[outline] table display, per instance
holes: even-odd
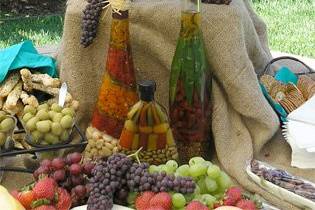
[[[257,75],[270,59],[264,37],[264,31],[247,1],[237,0],[231,1],[221,0],[213,3],[232,3],[228,5],[209,5],[214,1],[184,0],[180,2],[164,0],[152,1],[141,0],[133,2],[122,0],[90,0],[86,3],[68,0],[63,41],[58,57],[60,78],[44,73],[43,69],[25,65],[15,69],[10,69],[0,87],[0,173],[4,174],[3,184],[7,189],[0,187],[0,193],[7,199],[0,203],[6,208],[33,210],[67,210],[71,209],[104,210],[117,208],[143,210],[226,210],[252,210],[256,209],[273,210],[278,208],[294,210],[302,206],[304,201],[311,209],[313,200],[313,172],[286,166],[291,162],[285,158],[292,154],[287,142],[278,139],[270,140],[279,127],[278,119],[260,90]],[[277,77],[260,77],[272,99],[282,105],[288,120],[301,109],[309,116],[303,107],[312,102],[314,81],[309,77],[291,74],[288,85],[282,81],[278,84]],[[269,166],[254,160],[250,166],[245,165],[254,158],[268,162]],[[284,201],[274,195],[275,191],[283,193]],[[311,154],[314,148],[312,143],[305,150]],[[295,140],[298,146],[309,139]],[[26,181],[30,176],[25,173],[32,174],[31,184]],[[215,151],[211,151],[211,143],[215,143]],[[11,171],[24,172],[12,175]],[[24,169],[15,166],[24,164]]]

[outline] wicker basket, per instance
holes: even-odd
[[[285,56],[272,59],[266,66],[264,70],[262,75],[259,76],[260,85],[265,97],[278,115],[282,123],[286,121],[287,114],[295,109],[304,103],[311,95],[306,92],[302,87],[306,87],[306,83],[311,84],[309,83],[314,81],[308,76],[315,73],[313,69],[300,60],[294,57]],[[297,62],[301,64],[305,67],[306,71],[302,72],[294,72],[295,76],[299,77],[298,84],[291,83],[285,84],[275,79],[275,75],[272,74],[271,67],[272,65],[281,60],[289,60]],[[314,95],[315,93],[315,84],[313,89],[307,92],[312,92],[314,88]]]

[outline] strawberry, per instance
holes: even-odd
[[[33,210],[60,210],[51,205],[43,205],[32,209]]]
[[[153,196],[153,197],[150,201],[150,207],[157,206],[163,207],[166,210],[171,210],[172,206],[172,199],[170,195],[168,193],[164,192],[160,192]]]
[[[145,192],[136,198],[135,205],[136,209],[139,210],[146,210],[150,207],[149,206],[150,201],[155,194],[155,193],[147,191],[148,192]]]
[[[198,201],[193,201],[191,202],[186,206],[185,210],[209,210],[207,206],[204,205]]]
[[[229,188],[225,194],[225,197],[223,201],[223,204],[227,206],[235,206],[238,201],[242,199],[242,190],[238,187],[233,187]]]
[[[55,196],[55,192],[57,185],[55,181],[51,178],[45,177],[37,182],[34,187],[33,190],[35,197],[35,199],[44,199],[53,200]]]
[[[59,187],[57,190],[57,196],[58,194],[57,198],[58,196],[56,207],[59,210],[69,210],[71,206],[72,202],[71,204],[71,197],[69,193],[64,189]]]
[[[163,208],[164,207],[158,206],[153,206],[146,209],[147,210],[167,210]]]
[[[254,202],[250,200],[246,200],[242,199],[243,200],[238,201],[236,205],[236,207],[240,208],[244,210],[256,210],[256,206]]]
[[[31,209],[31,205],[34,200],[34,195],[33,191],[29,190],[27,191],[23,191],[18,194],[18,201],[27,209]]]

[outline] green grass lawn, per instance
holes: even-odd
[[[56,16],[36,17],[30,17],[28,18],[24,17],[16,19],[12,19],[4,18],[0,21],[0,49],[20,42],[24,40],[32,40],[36,46],[51,45],[56,44],[60,41],[62,34],[63,26],[63,22],[64,18],[60,15],[54,15]]]
[[[268,28],[270,46],[272,50],[284,52],[311,57],[315,57],[315,0],[252,0],[254,7],[259,15],[264,19],[267,24]],[[30,39],[38,46],[54,44],[59,42],[62,34],[63,24],[63,17],[59,15],[60,16],[54,16],[34,18],[24,18],[17,20],[10,20],[0,21],[0,48],[6,47],[26,39]],[[6,19],[6,17],[0,14],[0,19]]]
[[[252,0],[254,4],[253,4],[257,12],[265,21],[268,27],[269,42],[272,50],[296,54],[299,55],[311,57],[315,57],[315,0]]]

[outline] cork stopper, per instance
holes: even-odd
[[[156,90],[156,85],[155,81],[151,80],[143,80],[145,81],[140,81],[138,84],[138,88],[140,95],[140,99],[144,101],[153,101],[154,99],[154,94]]]

